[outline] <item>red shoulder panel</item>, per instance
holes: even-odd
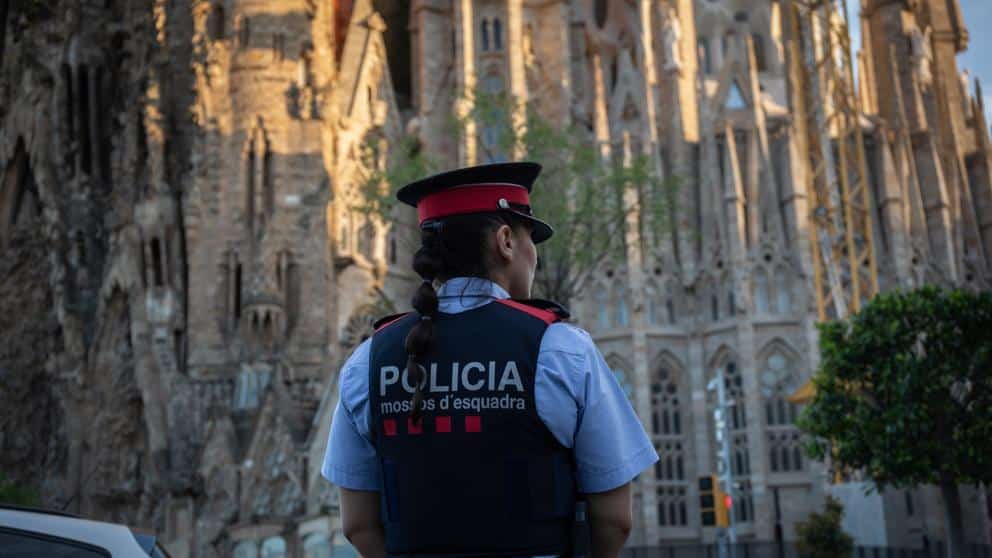
[[[378,321],[374,325],[374,332],[378,332],[390,325],[398,321],[403,318],[409,314],[409,312],[386,317]]]
[[[500,299],[495,302],[497,302],[526,313],[543,321],[549,325],[560,320],[558,316],[553,312],[532,306],[510,299]]]

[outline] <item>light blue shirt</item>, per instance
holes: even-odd
[[[546,329],[539,348],[534,389],[536,409],[540,418],[559,442],[575,452],[578,488],[581,493],[604,492],[624,485],[658,460],[657,452],[645,432],[622,388],[594,344],[588,333],[570,324],[554,323]],[[370,339],[362,343],[344,364],[339,378],[339,400],[334,415],[321,474],[335,484],[353,490],[380,490],[381,483],[378,459],[370,441],[369,370]],[[460,277],[449,280],[438,290],[440,312],[454,315],[510,296],[498,285],[485,279]]]

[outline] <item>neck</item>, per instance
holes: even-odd
[[[511,298],[520,299],[524,299],[529,298],[529,292],[514,283],[511,279],[508,274],[500,270],[491,272],[489,279],[504,289],[509,294]]]

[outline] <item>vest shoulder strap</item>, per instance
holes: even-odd
[[[555,302],[539,299],[528,299],[524,300],[508,299],[501,299],[496,301],[498,302],[524,312],[543,321],[549,325],[569,318],[570,314],[565,308]]]
[[[373,330],[377,333],[386,327],[398,321],[409,314],[411,312],[405,312],[403,313],[395,314],[383,317],[377,320],[373,324]]]

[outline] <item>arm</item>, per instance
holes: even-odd
[[[630,482],[606,492],[586,494],[587,516],[590,534],[590,549],[592,558],[614,558],[618,556],[632,529],[631,496]]]
[[[346,489],[340,487],[341,500],[342,528],[345,536],[356,548],[364,558],[384,558],[386,554],[384,529],[380,521],[379,508],[379,492]]]
[[[590,549],[592,558],[616,558],[632,528],[632,500],[630,482],[640,473],[658,460],[658,455],[619,383],[587,334],[580,329],[564,324],[554,324],[546,331],[538,361],[538,373],[535,383],[535,397],[538,413],[559,442],[575,451],[578,491],[587,495],[587,515],[592,545]]]
[[[339,383],[339,400],[332,419],[325,457],[321,472],[324,477],[340,488],[342,520],[344,535],[365,557],[380,558],[385,557],[385,535],[379,516],[379,493],[381,486],[378,457],[369,437],[368,382],[368,349],[370,344],[368,340],[358,347],[342,368]]]

